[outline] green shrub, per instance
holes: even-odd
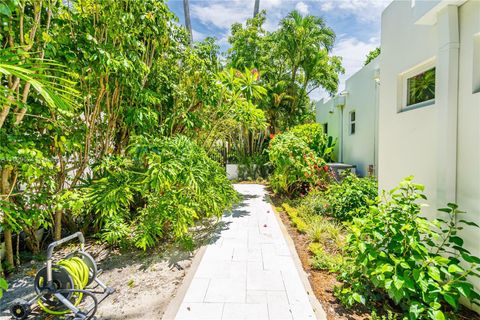
[[[333,161],[333,156],[334,148],[336,143],[332,137],[328,137],[323,131],[323,129],[321,125],[317,123],[310,124],[305,124],[296,126],[292,128],[289,132],[306,143],[307,146],[314,151],[316,155],[324,160],[324,161],[329,162]]]
[[[115,157],[105,160],[95,171],[98,178],[90,182],[86,189],[84,203],[88,204],[87,208],[95,215],[94,226],[101,231],[102,238],[110,243],[123,244],[131,244],[143,249],[153,246],[162,238],[169,237],[180,239],[188,236],[189,227],[193,226],[198,219],[221,216],[224,210],[232,205],[239,198],[227,179],[224,171],[217,162],[211,160],[203,149],[185,137],[178,136],[173,138],[152,139],[136,138],[129,149],[128,157]]]
[[[319,190],[313,190],[298,202],[298,207],[304,212],[310,215],[317,214],[330,216],[342,221],[349,221],[354,217],[364,215],[368,210],[369,205],[374,204],[378,194],[378,188],[376,180],[370,177],[360,178],[352,174],[347,174],[340,183],[333,183],[328,186],[327,190],[323,191]]]
[[[289,196],[304,194],[312,188],[321,186],[325,180],[325,173],[324,168],[325,162],[323,158],[324,154],[319,151],[324,150],[327,139],[323,133],[320,125],[315,124],[297,126],[285,133],[277,135],[271,140],[268,151],[270,163],[274,168],[273,174],[270,177],[270,184],[274,192],[279,193],[283,193]],[[327,151],[327,156],[332,152]]]
[[[328,189],[324,194],[324,199],[319,206],[317,206],[321,213],[329,215],[342,221],[348,221],[355,217],[364,215],[368,210],[369,205],[373,204],[378,195],[378,188],[376,180],[370,177],[360,178],[353,174],[347,174],[340,183],[334,183],[330,185]]]
[[[462,213],[455,204],[448,204],[448,208],[440,209],[449,218],[430,221],[421,216],[421,206],[418,201],[427,198],[422,194],[423,186],[412,183],[408,177],[399,187],[388,193],[389,200],[377,207],[372,206],[366,215],[354,219],[350,227],[351,233],[348,240],[348,250],[351,258],[340,278],[344,281],[344,285],[336,290],[337,296],[348,306],[358,303],[366,304],[375,300],[384,302],[387,296],[406,313],[407,319],[431,319],[440,320],[445,319],[445,312],[450,309],[457,310],[459,306],[459,299],[463,297],[477,305],[480,297],[474,290],[473,285],[467,281],[467,277],[478,277],[480,258],[471,255],[463,246],[463,241],[457,233],[465,225],[478,227],[474,223],[459,219]]]

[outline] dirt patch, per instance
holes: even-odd
[[[98,278],[108,286],[117,290],[101,303],[96,314],[97,319],[161,319],[168,305],[177,292],[192,263],[192,259],[198,250],[191,252],[176,244],[165,244],[157,248],[151,249],[145,252],[136,250],[121,250],[89,242],[85,250],[92,255],[98,264],[98,268],[104,270]],[[0,319],[10,319],[9,308],[12,301],[19,298],[27,300],[34,297],[34,290],[33,285],[36,272],[44,266],[44,262],[32,261],[22,265],[14,276],[8,277],[9,289],[0,301]],[[194,240],[198,247],[215,240],[222,227],[221,222],[199,226]],[[76,248],[70,246],[61,249],[54,255],[54,259],[59,259]],[[36,319],[49,319],[43,315],[32,316]]]

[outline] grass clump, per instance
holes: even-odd
[[[296,209],[285,203],[282,206],[285,211],[289,217],[293,226],[301,233],[306,233],[308,227],[307,226],[306,222],[300,217],[298,212],[297,209]]]

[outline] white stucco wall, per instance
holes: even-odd
[[[459,70],[458,123],[457,190],[457,202],[468,214],[462,217],[480,224],[480,124],[480,92],[474,93],[473,82],[474,78],[473,71],[480,72],[480,58],[474,59],[474,37],[480,35],[480,1],[468,1],[459,8],[460,37]],[[480,230],[466,226],[461,235],[465,241],[465,247],[480,257]],[[480,291],[480,281],[476,282],[477,291]],[[477,306],[476,310],[480,311]]]
[[[474,50],[475,36],[480,34],[480,1],[426,1],[416,0],[416,8],[412,7],[409,1],[394,1],[384,12],[382,18],[380,107],[379,113],[379,184],[381,189],[391,189],[405,176],[414,175],[417,182],[425,185],[430,207],[426,210],[427,216],[438,216],[437,208],[445,206],[447,202],[456,202],[468,215],[462,217],[480,224],[480,125],[480,93],[474,93],[474,70],[479,70],[480,59],[474,59]],[[436,66],[436,95],[434,104],[400,113],[402,93],[402,74],[432,58]],[[480,232],[476,229],[467,227],[459,234],[465,239],[465,247],[480,257]],[[480,281],[474,280],[475,287],[480,291]],[[417,13],[423,12],[423,16]]]
[[[335,149],[335,158],[338,162],[339,158],[340,137],[339,132],[340,134],[339,126],[340,128],[340,110],[334,107],[334,101],[335,97],[327,100],[323,99],[316,103],[316,122],[322,124],[328,123],[328,135],[334,137],[332,138],[337,139],[337,143]]]
[[[359,175],[364,176],[368,174],[369,166],[377,164],[377,124],[378,86],[375,80],[378,72],[379,64],[379,58],[376,58],[348,79],[345,86],[345,98],[338,95],[326,101],[322,100],[316,104],[316,121],[321,124],[328,123],[329,135],[338,139],[336,154],[337,154],[337,159],[345,163],[352,164],[357,166],[356,170]],[[355,111],[355,125],[356,127],[355,134],[350,134],[350,115],[351,111]]]
[[[357,173],[362,176],[366,176],[370,165],[376,165],[376,149],[377,123],[376,119],[377,115],[378,95],[375,70],[379,69],[379,58],[377,57],[366,66],[350,77],[346,82],[346,88],[347,94],[343,114],[343,134],[344,138],[343,149],[344,163],[355,164],[357,167]],[[350,123],[349,114],[355,110],[356,120],[356,127],[355,134],[350,135]]]
[[[437,109],[435,104],[426,107],[398,113],[398,109],[400,89],[398,85],[400,75],[414,67],[428,60],[436,57],[437,45],[436,27],[414,25],[415,19],[412,14],[412,9],[409,1],[394,1],[382,14],[381,36],[380,79],[379,112],[379,151],[378,170],[379,188],[389,190],[396,186],[405,176],[415,175],[415,180],[428,186],[426,194],[432,204],[436,202],[436,173],[434,169],[437,158],[437,141],[436,137],[437,127]]]

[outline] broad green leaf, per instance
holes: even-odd
[[[459,220],[459,222],[470,226],[479,227],[479,225],[473,222],[464,220]]]
[[[454,243],[459,246],[463,246],[464,240],[457,236],[451,236],[449,239],[449,241]]]
[[[443,295],[444,298],[447,303],[449,303],[455,310],[458,309],[458,299],[455,297],[447,293]]]
[[[434,320],[445,320],[445,316],[443,312],[439,310],[434,310],[436,311],[433,311]]]
[[[463,272],[464,270],[459,266],[455,264],[453,264],[448,267],[448,272],[450,273]]]

